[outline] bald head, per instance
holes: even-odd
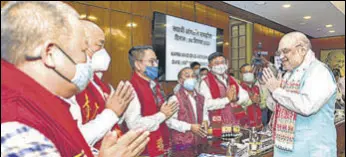
[[[88,42],[89,46],[89,47],[92,51],[91,53],[90,50],[88,54],[91,58],[93,54],[93,53],[103,48],[104,47],[105,39],[105,35],[102,29],[94,23],[89,21],[83,20],[82,21],[82,25],[83,23],[84,27]]]
[[[310,41],[303,33],[299,32],[292,32],[283,36],[281,40],[280,41],[278,51],[280,55],[280,57],[282,61],[283,68],[289,71],[290,71],[297,67],[303,62],[306,55],[311,49],[311,45]]]
[[[2,8],[1,15],[1,58],[13,64],[19,64],[25,60],[25,55],[33,56],[37,56],[40,54],[34,54],[34,49],[45,41],[52,40],[57,43],[61,43],[61,41],[70,41],[71,32],[74,33],[72,29],[73,25],[76,24],[79,17],[78,13],[68,5],[61,2],[51,2],[29,1],[16,2],[10,1]]]
[[[280,41],[279,46],[279,50],[286,48],[291,48],[299,45],[303,47],[308,50],[311,49],[311,44],[309,39],[303,33],[299,32],[292,32],[283,36]]]
[[[85,63],[87,60],[86,53],[88,46],[83,26],[79,18],[79,14],[71,7],[63,2],[31,1],[23,1],[21,2],[8,2],[1,11],[1,58],[15,65],[21,71],[25,73],[50,92],[60,97],[69,98],[83,88],[82,85],[72,81],[75,77],[80,75],[77,67],[78,63]]]

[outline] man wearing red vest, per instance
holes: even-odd
[[[210,71],[207,76],[201,83],[200,88],[200,94],[204,96],[205,102],[206,107],[209,112],[209,119],[211,123],[213,130],[213,134],[216,136],[221,136],[221,129],[222,125],[239,124],[244,126],[247,122],[246,113],[239,104],[248,103],[249,97],[247,92],[238,84],[234,78],[226,73],[227,68],[226,59],[220,52],[216,52],[211,54],[208,58]]]
[[[89,50],[87,54],[90,58],[92,67],[94,74],[86,89],[66,101],[70,104],[70,111],[74,118],[76,119],[80,129],[88,144],[98,149],[100,148],[101,140],[106,133],[110,130],[116,130],[119,136],[122,134],[118,125],[119,118],[122,114],[131,100],[132,100],[132,94],[133,90],[131,86],[128,82],[125,84],[120,82],[116,92],[112,92],[113,88],[105,84],[101,80],[102,74],[108,69],[111,59],[104,47],[105,39],[104,31],[95,24],[89,21],[82,20],[83,26],[84,24],[89,46]]]
[[[92,75],[91,65],[86,60],[86,53],[88,46],[85,41],[84,28],[79,19],[79,14],[69,6],[61,2],[54,2],[25,1],[21,2],[8,2],[1,11],[1,111],[1,156],[48,156],[52,157],[59,156],[84,156],[92,157],[93,155],[90,149],[69,112],[69,105],[58,97],[69,98],[86,87]],[[118,139],[112,132],[107,135],[101,147],[99,157],[109,157],[140,153],[148,140],[146,133],[131,131]],[[34,15],[28,16],[28,12]]]
[[[254,76],[253,69],[250,64],[245,64],[239,69],[241,70],[242,78],[243,79],[241,83],[242,88],[247,91],[249,95],[252,102],[253,102],[251,105],[247,106],[247,115],[249,119],[248,127],[253,127],[260,128],[262,125],[262,114],[261,109],[259,105],[260,101],[260,90],[258,86],[256,84],[255,86],[255,81]]]
[[[169,130],[164,121],[173,115],[177,110],[177,106],[176,102],[165,103],[164,94],[159,84],[156,80],[158,76],[158,61],[156,55],[151,46],[135,46],[129,50],[129,61],[132,68],[134,70],[133,75],[130,81],[134,89],[136,94],[134,99],[129,105],[127,109],[124,114],[125,121],[128,128],[132,129],[133,128],[142,127],[150,131],[150,140],[147,146],[147,148],[144,154],[151,156],[165,156],[170,149],[169,140]]]
[[[188,155],[185,153],[193,153],[189,148],[197,147],[198,145],[206,135],[206,132],[201,126],[203,119],[208,116],[204,109],[204,97],[196,92],[194,87],[195,87],[197,81],[196,76],[192,68],[186,67],[181,70],[178,74],[178,81],[181,87],[169,100],[169,102],[173,101],[177,101],[179,105],[179,111],[176,113],[169,119],[166,122],[166,123],[170,129],[171,127],[173,149],[178,150],[186,150],[183,155]],[[193,154],[190,155],[193,156]]]

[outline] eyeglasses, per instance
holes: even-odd
[[[278,50],[279,54],[287,54],[293,50],[290,48],[283,48],[282,50]],[[299,44],[294,47],[295,48],[300,47],[303,45]]]
[[[184,77],[187,78],[196,78],[196,75],[194,74],[189,75],[191,74],[184,74]]]
[[[159,60],[157,59],[151,59],[149,60],[137,60],[140,61],[148,61],[151,65],[152,66],[156,64],[157,66],[159,64]]]
[[[216,61],[213,63],[217,65],[222,64],[226,64],[226,61],[224,60],[222,61]]]

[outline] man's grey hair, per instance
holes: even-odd
[[[38,56],[41,54],[33,54],[36,48],[46,40],[51,40],[56,43],[61,43],[58,41],[67,41],[73,36],[72,23],[79,19],[79,14],[71,7],[63,2],[31,1],[26,1],[18,2],[10,1],[2,8],[1,15],[1,58],[13,64],[18,64],[24,61],[26,56]]]
[[[308,39],[306,35],[300,32],[291,32],[283,36],[281,40],[279,45],[289,45],[291,47],[297,46],[299,45],[306,49],[306,51],[312,49],[311,43],[309,39]]]
[[[136,60],[141,60],[144,56],[146,50],[153,50],[152,46],[146,45],[142,46],[135,46],[130,49],[128,53],[128,57],[130,65],[132,68],[133,69],[135,68],[135,64],[134,64]]]

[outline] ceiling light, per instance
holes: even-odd
[[[289,4],[285,4],[281,6],[285,8],[290,8],[292,6]]]
[[[129,22],[131,23],[129,23],[125,26],[130,27],[136,27],[138,25],[135,23]]]
[[[256,1],[255,4],[260,5],[265,5],[267,3],[264,1]]]
[[[322,29],[321,28],[317,28],[317,31],[321,31]]]
[[[333,33],[335,32],[335,30],[331,30],[328,32]]]
[[[311,19],[311,16],[305,16],[302,18],[307,19]]]
[[[329,24],[324,27],[328,28],[333,27],[333,25],[331,24]]]

